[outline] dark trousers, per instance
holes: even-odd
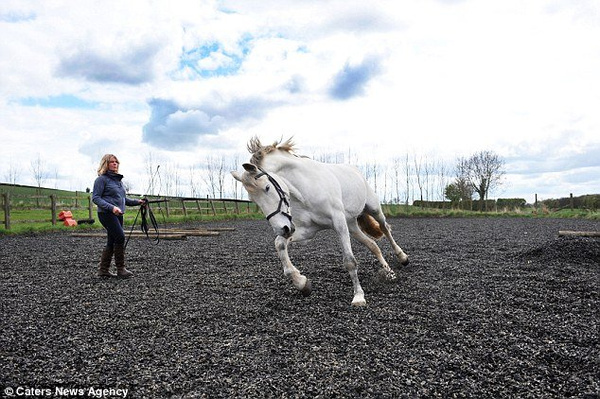
[[[112,213],[102,212],[98,212],[98,218],[100,222],[107,232],[107,242],[106,246],[113,249],[115,244],[123,245],[125,242],[125,235],[123,227],[123,215],[118,216]]]

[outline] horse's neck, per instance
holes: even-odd
[[[283,177],[287,179],[294,175],[303,168],[303,166],[300,161],[302,159],[286,153],[276,153],[271,156],[267,158],[262,166],[267,172],[271,172]]]
[[[306,202],[302,193],[303,193],[310,189],[309,184],[309,167],[306,163],[308,159],[296,157],[292,155],[282,154],[269,160],[269,162],[264,165],[265,171],[274,173],[282,179],[289,188],[292,199],[300,203]]]

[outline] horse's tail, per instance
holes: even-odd
[[[384,234],[381,229],[379,224],[375,218],[368,214],[363,212],[357,219],[359,226],[362,231],[375,239],[381,238]]]

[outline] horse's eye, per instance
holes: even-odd
[[[265,187],[265,191],[268,192],[270,189],[270,185],[268,185]]]

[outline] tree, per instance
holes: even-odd
[[[38,152],[37,158],[31,161],[31,169],[34,179],[36,182],[38,189],[42,186],[46,179],[49,173],[45,170],[46,166],[45,163],[41,158]]]
[[[499,186],[505,173],[504,170],[504,160],[492,151],[482,151],[467,158],[459,158],[457,165],[457,177],[458,181],[463,181],[475,191],[479,195],[480,207],[480,211],[484,210],[485,201],[488,197],[489,193]]]
[[[461,198],[461,194],[460,189],[457,184],[452,183],[445,187],[445,197],[449,200],[450,200],[452,206],[454,207],[460,202]]]
[[[446,197],[445,190],[448,184],[449,176],[449,172],[447,164],[441,159],[436,165],[437,174],[438,178],[437,185],[439,196],[444,202]],[[445,203],[444,206],[445,208]]]
[[[159,189],[161,184],[160,180],[160,176],[158,172],[161,164],[156,164],[157,162],[152,152],[148,152],[145,157],[145,167],[147,175],[148,181],[147,192],[143,193],[145,195],[155,195],[155,188],[158,183]],[[158,182],[156,180],[158,178]]]
[[[456,178],[453,183],[447,185],[444,190],[444,196],[451,201],[451,205],[455,207],[460,203],[466,204],[470,205],[468,209],[472,209],[472,199],[474,191],[471,185],[463,178]],[[459,208],[466,209],[465,204]]]
[[[17,165],[15,165],[11,159],[9,163],[8,170],[5,174],[4,177],[5,181],[10,184],[16,184],[19,179],[20,175],[20,170]]]
[[[206,159],[206,174],[204,179],[208,189],[212,198],[223,198],[225,185],[226,171],[226,164],[224,155],[220,157],[209,155]]]
[[[414,168],[415,175],[418,188],[419,188],[420,198],[421,207],[423,207],[424,202],[423,191],[425,176],[423,172],[424,171],[422,157],[417,158],[417,154],[413,154]]]

